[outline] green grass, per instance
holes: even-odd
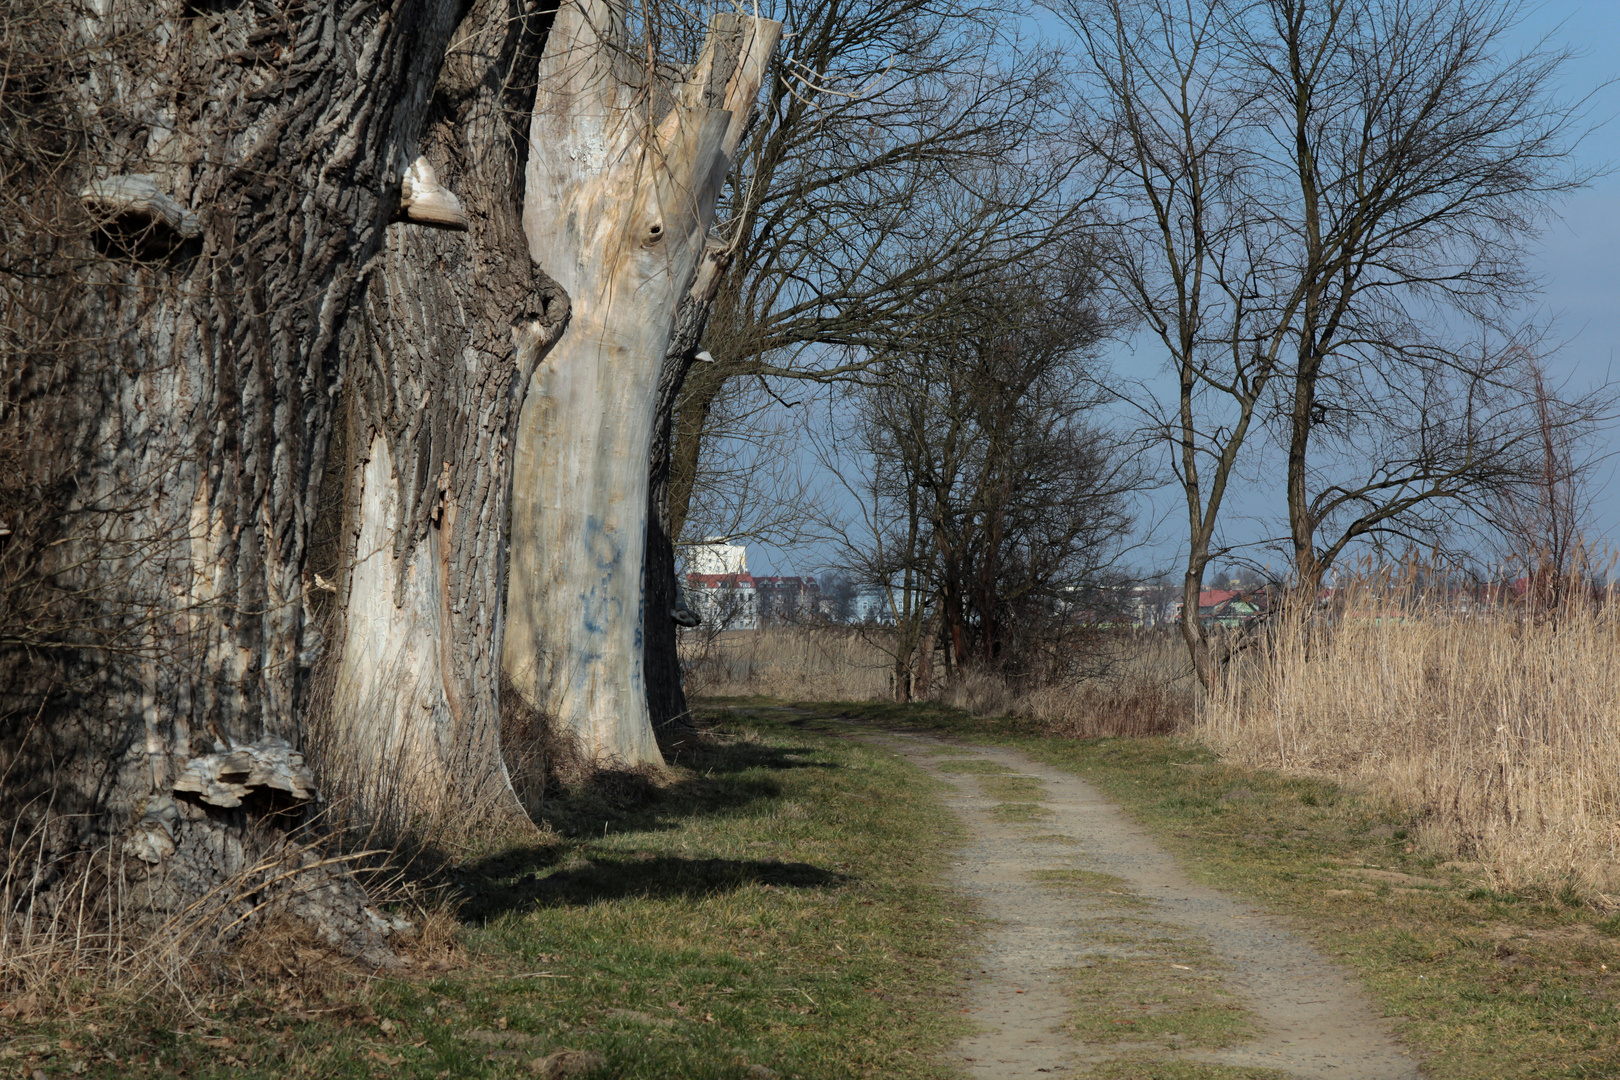
[[[865,704],[820,705],[866,721],[1020,749],[1045,762],[1083,776],[1124,807],[1202,880],[1293,918],[1297,928],[1355,972],[1435,1080],[1535,1077],[1612,1078],[1620,1071],[1620,920],[1557,894],[1497,892],[1479,869],[1424,852],[1412,839],[1419,824],[1385,801],[1319,780],[1232,767],[1190,741],[1167,738],[1072,740],[1043,737],[1037,724],[1013,719],[981,720],[942,706]],[[1105,1076],[1247,1076],[1251,1073],[1186,1073],[1145,1065],[1152,1072],[1101,1072]]]
[[[756,1065],[800,1079],[944,1077],[937,1054],[963,1033],[957,983],[972,933],[971,916],[938,881],[961,828],[935,797],[934,782],[888,753],[771,720],[733,713],[721,723],[722,743],[683,751],[674,781],[661,787],[623,777],[548,805],[548,838],[469,861],[458,870],[464,924],[454,933],[462,960],[449,970],[379,979],[332,973],[330,963],[268,972],[213,998],[195,1015],[166,1001],[92,1003],[81,1015],[21,1025],[0,1018],[0,1076],[67,1075],[146,1077],[498,1078],[531,1075],[529,1062],[563,1048],[599,1053],[608,1063],[588,1075],[619,1080],[743,1080]]]
[[[1000,803],[992,807],[990,813],[996,820],[1008,823],[1031,823],[1054,816],[1052,811],[1037,803],[1027,802]]]
[[[1008,802],[1023,801],[1040,801],[1045,796],[1045,786],[1038,778],[1021,776],[992,776],[984,776],[979,782],[980,789],[988,796],[995,799]]]

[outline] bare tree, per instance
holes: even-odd
[[[1087,377],[1087,358],[1104,325],[1091,303],[1095,293],[1086,250],[1075,244],[1015,273],[1005,269],[978,302],[939,316],[934,348],[880,353],[858,398],[871,523],[854,553],[871,578],[900,595],[895,604],[895,622],[905,635],[932,620],[941,636],[948,675],[982,670],[1033,686],[1073,675],[1088,612],[1105,605],[1117,582],[1116,563],[1131,522],[1128,497],[1140,484],[1140,475],[1096,414],[1101,401]]]
[[[1496,502],[1481,509],[1498,536],[1500,565],[1523,574],[1531,587],[1527,600],[1537,612],[1556,618],[1595,565],[1597,553],[1590,549],[1588,532],[1592,523],[1595,473],[1601,459],[1591,454],[1581,437],[1589,425],[1549,383],[1544,363],[1526,349],[1521,355],[1521,375],[1532,400],[1538,425],[1529,455],[1531,466],[1520,484],[1504,489]]]
[[[882,411],[857,407],[853,418],[839,414],[828,426],[830,436],[820,441],[818,457],[838,478],[856,508],[853,522],[840,516],[826,523],[843,560],[861,587],[877,590],[887,608],[882,619],[868,619],[858,632],[889,657],[891,691],[895,701],[905,703],[927,695],[934,662],[939,610],[934,562],[931,558],[925,497],[912,478],[922,469],[915,444],[890,440]]]
[[[692,312],[683,344],[666,363],[665,431],[650,464],[660,501],[649,512],[662,534],[648,540],[653,552],[681,538],[705,446],[722,437],[723,394],[756,380],[834,380],[863,369],[874,351],[929,332],[928,306],[972,292],[980,275],[1061,234],[1075,211],[1064,207],[1070,155],[1056,135],[1063,115],[1061,66],[1055,52],[1016,38],[1017,12],[1002,7],[921,0],[814,0],[763,9],[785,22],[784,44],[772,67],[761,109],[730,178],[717,230],[725,241],[710,306]],[[653,623],[647,638],[649,691],[662,702],[653,711],[667,719],[683,709],[674,659],[674,628]],[[651,558],[645,591],[654,610],[666,609],[672,583]],[[692,363],[701,347],[712,362]]]
[[[785,399],[758,381],[744,381],[715,402],[711,415],[715,452],[702,458],[686,505],[681,540],[682,548],[717,538],[736,543],[745,538],[785,548],[812,542],[817,538],[813,517],[806,509],[820,500],[819,481],[806,471],[798,453],[808,436],[814,410],[805,394]]]
[[[629,42],[622,9],[598,0],[563,6],[542,56],[527,175],[530,190],[547,192],[547,204],[526,203],[523,222],[531,253],[564,286],[573,302],[571,330],[535,375],[516,434],[512,514],[514,539],[503,665],[519,694],[575,734],[586,757],[635,764],[661,761],[648,711],[643,644],[647,623],[644,591],[652,450],[663,367],[683,309],[700,311],[716,270],[709,232],[715,205],[782,28],[776,22],[717,13],[703,51],[679,79],[628,67],[622,51]]]
[[[1207,685],[1214,666],[1197,614],[1196,595],[1209,561],[1222,555],[1217,530],[1231,485],[1244,467],[1268,476],[1265,435],[1280,450],[1287,525],[1285,542],[1298,595],[1314,596],[1327,570],[1350,544],[1438,539],[1461,511],[1520,481],[1536,425],[1535,408],[1516,376],[1513,310],[1533,287],[1523,256],[1552,198],[1582,182],[1567,166],[1578,113],[1553,98],[1559,53],[1504,54],[1505,40],[1522,7],[1488,0],[1071,1],[1064,9],[1090,63],[1086,150],[1109,169],[1115,249],[1108,276],[1164,351],[1177,391],[1149,411],[1151,430],[1168,446],[1186,501],[1188,536],[1182,629],[1200,677]],[[1571,422],[1591,422],[1602,402],[1592,398],[1567,412]]]

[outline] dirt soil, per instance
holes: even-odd
[[[953,873],[953,884],[973,895],[991,926],[985,950],[969,977],[969,1013],[981,1030],[959,1045],[960,1065],[972,1077],[1025,1080],[1046,1075],[1082,1075],[1108,1061],[1172,1061],[1275,1071],[1284,1076],[1341,1080],[1417,1080],[1418,1068],[1348,977],[1277,918],[1188,879],[1168,853],[1083,780],[1006,749],[960,745],[922,736],[891,734],[883,743],[952,786],[945,801],[963,817],[973,836]],[[1080,1006],[1069,988],[1074,971],[1097,957],[1132,956],[1128,936],[1134,923],[1144,937],[1142,955],[1149,955],[1152,924],[1168,925],[1206,946],[1219,966],[1221,985],[1246,1007],[1258,1038],[1216,1050],[1181,1047],[1173,1040],[1086,1046],[1065,1024]],[[983,787],[975,768],[1042,782],[1041,807],[1050,812],[1029,823],[1009,822]],[[1121,878],[1133,895],[1118,897],[1137,918],[1121,920],[1118,904],[1090,902],[1068,890],[1038,883],[1039,876],[1079,871]]]

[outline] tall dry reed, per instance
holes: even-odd
[[[769,696],[794,700],[855,701],[886,699],[892,695],[892,661],[882,647],[883,630],[861,631],[850,628],[781,626],[682,637],[682,654],[687,690],[695,696]]]
[[[1094,642],[1096,651],[1083,658],[1085,677],[1053,685],[1020,690],[992,672],[969,672],[944,686],[939,699],[983,717],[1012,715],[1037,721],[1054,735],[1077,738],[1167,735],[1186,728],[1193,718],[1198,687],[1181,638],[1172,627],[1149,630],[1120,630]]]
[[[1620,892],[1620,614],[1613,605],[1578,601],[1556,618],[1530,617],[1509,605],[1490,607],[1456,597],[1365,585],[1341,592],[1333,615],[1281,618],[1259,645],[1240,657],[1204,701],[1196,732],[1220,754],[1249,765],[1321,774],[1383,788],[1415,816],[1421,844],[1483,862],[1504,887],[1576,888],[1588,895]]]

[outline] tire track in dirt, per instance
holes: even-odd
[[[944,801],[962,816],[972,836],[952,874],[952,883],[974,897],[994,926],[969,979],[970,1016],[981,1029],[959,1046],[960,1061],[968,1075],[987,1080],[1029,1080],[1043,1076],[1086,1073],[1106,1061],[1174,1061],[1267,1070],[1306,1080],[1418,1080],[1416,1066],[1348,977],[1282,922],[1187,878],[1165,850],[1085,781],[1007,749],[956,744],[923,736],[890,733],[880,741],[952,787]],[[1035,882],[1039,873],[1073,873],[1076,866],[1124,880],[1136,896],[1122,898],[1153,923],[1166,924],[1203,943],[1224,963],[1222,985],[1247,1007],[1260,1034],[1252,1041],[1220,1050],[1180,1048],[1172,1040],[1085,1046],[1064,1027],[1078,1005],[1069,988],[1073,971],[1098,957],[1127,955],[1131,944],[1119,941],[1119,905],[1087,900]],[[960,772],[963,762],[981,762],[1045,784],[1040,804],[1051,814],[1034,827],[998,820],[977,776]],[[1038,834],[1059,834],[1071,841],[1034,840]],[[972,753],[940,758],[944,748]]]

